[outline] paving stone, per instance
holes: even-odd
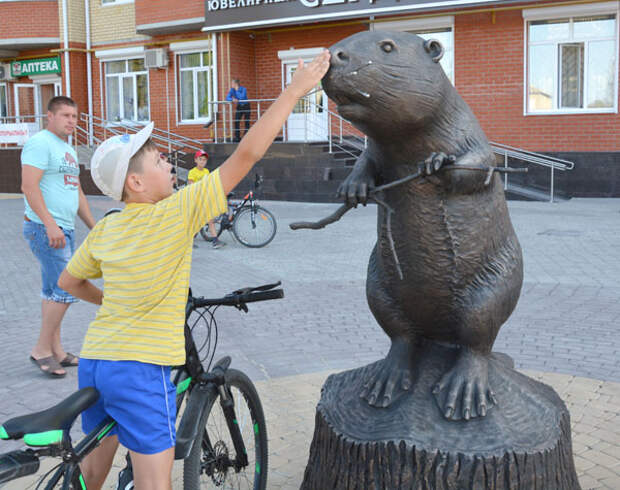
[[[269,488],[290,489],[299,485],[314,424],[314,410],[326,371],[354,368],[385,356],[390,341],[377,325],[366,304],[365,283],[367,261],[376,237],[376,208],[370,206],[350,211],[338,222],[321,231],[292,231],[286,226],[290,221],[320,219],[335,209],[336,205],[264,202],[278,220],[278,233],[272,243],[263,249],[246,249],[227,237],[228,247],[215,251],[201,243],[193,252],[191,285],[195,293],[214,297],[244,286],[282,280],[286,297],[282,300],[251,304],[249,313],[220,309],[217,316],[220,336],[216,358],[231,353],[234,367],[247,372],[258,384],[265,403],[273,452],[298,464],[279,468]],[[494,348],[513,357],[518,368],[539,371],[536,375],[556,389],[572,412],[573,437],[580,456],[594,449],[607,464],[618,460],[618,412],[620,405],[620,336],[616,335],[620,312],[620,199],[574,199],[561,204],[509,202],[509,210],[524,253],[525,268],[524,285],[516,310],[500,331]],[[4,419],[50,406],[77,389],[76,370],[69,369],[67,378],[52,381],[37,371],[27,358],[40,326],[40,271],[21,234],[23,207],[21,196],[0,195],[0,225],[5,232],[0,240],[0,321],[3,331],[3,354],[0,358],[0,371],[6,373],[0,386],[0,413]],[[93,318],[97,307],[82,302],[71,306],[63,323],[63,343],[68,350],[78,353],[89,321]],[[594,478],[588,471],[599,466],[581,458],[589,466],[579,475],[584,489],[592,485],[620,489],[620,481],[602,473]],[[97,218],[115,204],[107,198],[88,198]],[[581,230],[579,235],[549,234],[549,230]],[[87,232],[80,223],[76,230],[78,244]],[[175,463],[175,488],[179,488],[181,468]],[[21,445],[9,441],[1,445],[8,451]],[[304,454],[295,456],[281,453],[284,447]],[[303,444],[291,440],[296,434],[304,438]],[[73,436],[81,436],[77,425]]]

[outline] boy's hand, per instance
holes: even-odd
[[[327,72],[330,66],[330,51],[325,50],[316,57],[313,61],[306,65],[300,58],[298,65],[288,89],[294,93],[298,98],[302,97],[318,84],[322,78]]]

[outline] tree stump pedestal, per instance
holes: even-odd
[[[502,489],[580,490],[573,461],[569,411],[552,388],[515,371],[507,360],[493,355],[489,358],[489,382],[499,402],[484,417],[469,420],[449,421],[444,418],[431,391],[434,385],[453,363],[457,349],[432,344],[421,353],[413,386],[386,408],[371,407],[360,395],[364,381],[384,361],[330,376],[325,382],[317,409],[315,430],[301,490],[358,489],[456,489],[461,490]]]

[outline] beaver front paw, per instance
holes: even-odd
[[[439,170],[442,166],[456,163],[456,155],[447,155],[442,152],[433,152],[423,163],[419,164],[418,169],[421,174],[425,176],[430,176]]]
[[[401,395],[410,390],[412,385],[412,375],[409,367],[400,367],[396,365],[388,358],[376,363],[376,367],[368,374],[364,380],[362,389],[360,393],[360,397],[367,401],[369,405],[383,408],[387,407]]]
[[[489,409],[498,403],[488,383],[488,359],[483,355],[462,347],[458,358],[453,368],[445,374],[432,390],[441,411],[446,419],[453,420],[467,420],[478,417],[484,417]]]
[[[367,170],[369,169],[365,166],[360,167],[356,167],[338,188],[337,193],[338,198],[342,199],[348,204],[355,206],[358,204],[366,205],[367,204],[370,193],[375,186],[375,177]]]

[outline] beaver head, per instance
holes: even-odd
[[[438,62],[443,54],[443,48],[437,40],[425,40],[414,34],[403,32],[369,31],[355,34],[330,47],[331,57],[330,68],[323,80],[323,85],[328,96],[337,104],[338,112],[362,131],[371,136],[383,133],[395,134],[402,131],[405,135],[424,125],[430,118],[434,117],[450,83]]]

